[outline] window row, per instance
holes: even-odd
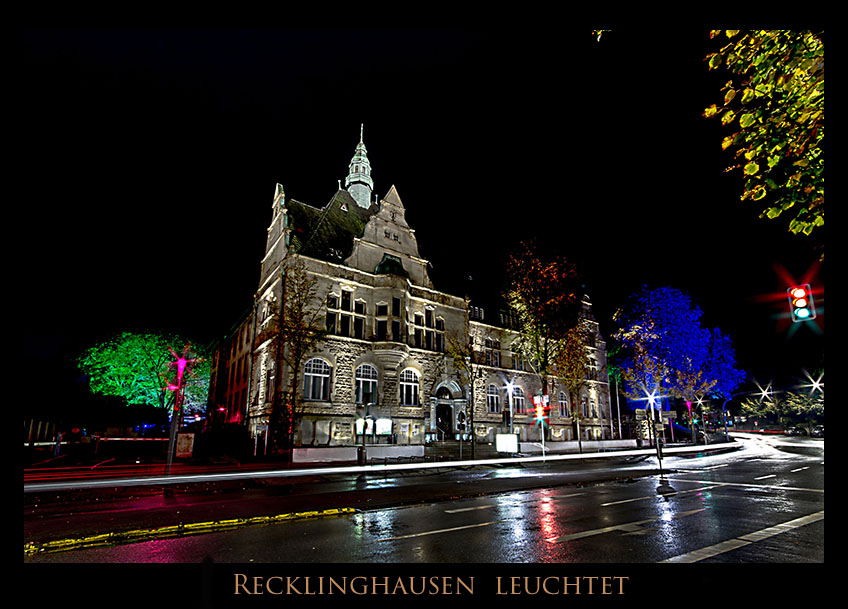
[[[304,399],[311,401],[330,401],[331,366],[322,358],[314,358],[307,361],[304,368]],[[355,375],[354,397],[357,404],[368,405],[377,403],[379,375],[376,368],[370,364],[362,364],[356,368]],[[414,370],[409,368],[402,371],[399,378],[400,406],[420,406],[420,375]],[[487,412],[494,414],[500,413],[503,409],[509,409],[509,395],[504,395],[502,408],[501,393],[507,388],[489,384],[486,391]],[[511,394],[513,413],[531,412],[532,408],[521,387],[513,386]],[[582,396],[580,409],[582,416],[598,418],[599,414],[595,398]],[[572,412],[565,392],[559,391],[558,397],[559,416],[571,416]]]
[[[306,362],[304,369],[304,399],[311,401],[329,401],[330,395],[331,367],[326,361],[320,358],[313,358]],[[365,405],[377,403],[378,387],[378,373],[376,368],[369,364],[362,364],[356,368],[354,392],[355,403]],[[419,396],[420,378],[417,372],[411,369],[404,369],[400,376],[400,406],[416,406],[420,404]]]
[[[487,409],[489,413],[496,414],[502,411],[500,391],[506,392],[506,387],[499,387],[493,384],[488,384],[486,393]],[[524,391],[519,387],[512,387],[512,408],[514,413],[530,412],[532,408],[528,408],[528,402],[525,397]],[[597,418],[599,414],[595,398],[583,396],[581,400],[581,408],[582,416]],[[559,416],[567,417],[572,415],[566,393],[561,391],[558,395]],[[504,397],[504,409],[509,410],[509,396],[507,393]]]
[[[408,343],[417,348],[444,352],[446,348],[444,319],[434,317],[434,312],[428,308],[424,313],[415,313],[413,323],[409,324],[411,331],[411,340],[403,331],[403,319],[401,298],[393,296],[390,311],[388,303],[377,303],[371,336],[367,336],[367,304],[362,300],[353,300],[352,292],[342,289],[341,296],[329,295],[327,299],[326,330],[333,335],[361,339],[372,338],[379,341],[388,341]]]

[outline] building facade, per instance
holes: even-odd
[[[485,312],[462,297],[437,291],[430,280],[427,261],[420,256],[416,233],[405,221],[405,207],[394,185],[382,198],[375,198],[370,164],[361,134],[345,182],[322,209],[287,197],[281,184],[276,187],[254,307],[219,350],[216,383],[240,382],[239,387],[219,387],[212,395],[225,396],[227,403],[210,404],[215,421],[242,422],[260,445],[270,423],[274,394],[296,383],[304,401],[297,420],[295,444],[302,447],[322,447],[371,445],[418,446],[461,437],[491,444],[498,433],[515,432],[523,442],[541,440],[542,427],[535,424],[533,397],[541,392],[541,380],[510,346],[517,335],[504,315],[487,321]],[[550,380],[550,426],[544,432],[548,441],[590,440],[612,438],[605,346],[591,315],[591,303],[584,297],[584,320],[593,338],[587,347],[595,365],[578,404],[570,404],[566,392]],[[285,271],[295,261],[314,282],[322,323],[328,334],[303,361],[298,379],[276,358],[273,328],[285,297]]]

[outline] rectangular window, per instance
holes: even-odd
[[[354,317],[354,337],[358,339],[364,339],[365,335],[364,326],[365,320],[361,317]]]
[[[376,404],[377,394],[377,380],[356,379],[356,388],[357,404]]]
[[[342,299],[341,309],[345,311],[351,311],[351,294],[349,291],[343,290],[341,295]]]
[[[400,321],[396,320],[392,320],[392,340],[396,342],[401,342],[401,325]]]
[[[309,400],[327,401],[329,398],[329,376],[306,374],[304,377],[304,399]]]
[[[379,304],[377,305],[376,314],[378,316],[387,316],[388,314],[388,306],[385,304]]]
[[[340,317],[339,335],[346,337],[350,336],[350,326],[351,316],[342,314]]]
[[[376,323],[376,340],[382,341],[386,340],[387,336],[387,320],[378,320]]]
[[[417,384],[405,383],[401,383],[401,406],[418,406],[418,388]]]
[[[392,297],[392,316],[397,317],[401,317],[401,299],[398,297]]]

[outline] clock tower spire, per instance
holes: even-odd
[[[370,175],[371,171],[370,163],[367,157],[367,152],[363,140],[363,135],[364,125],[361,125],[359,142],[349,166],[349,173],[345,181],[345,186],[352,197],[360,207],[367,209],[370,207],[372,194],[374,186]]]

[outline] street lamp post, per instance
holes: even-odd
[[[509,410],[510,416],[509,418],[510,434],[514,434],[513,423],[514,416],[513,407],[513,393],[514,385],[513,381],[509,381],[506,386],[506,389],[508,394]]]
[[[184,382],[185,374],[188,368],[198,360],[188,358],[190,344],[185,347],[182,356],[178,355],[173,349],[170,349],[171,354],[175,357],[175,361],[169,363],[169,368],[176,368],[177,376],[177,381],[176,385],[169,382],[166,389],[175,392],[175,397],[170,429],[167,462],[167,472],[170,473],[173,460],[176,449],[176,438],[178,430],[182,422],[182,411],[185,387]]]

